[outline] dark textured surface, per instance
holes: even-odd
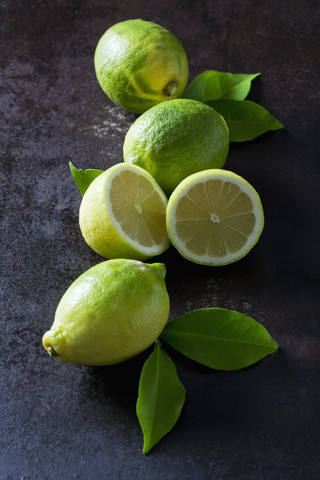
[[[52,1],[2,0],[0,9],[1,25],[0,173],[1,269],[0,479],[132,479],[315,480],[320,478],[319,453],[319,265],[319,34],[319,2],[310,0],[292,1],[160,1]],[[122,160],[122,140],[135,117],[110,103],[96,82],[92,57],[98,39],[109,26],[124,19],[139,17],[159,23],[177,35],[184,45],[190,61],[190,78],[208,68],[234,72],[263,73],[254,83],[251,96],[285,124],[285,130],[266,135],[253,142],[232,147],[225,167],[245,177],[261,194],[267,224],[258,246],[244,259],[230,267],[208,268],[187,263],[172,248],[160,257],[168,267],[167,284],[172,306],[170,318],[199,307],[217,306],[239,310],[263,323],[280,345],[280,351],[253,367],[237,372],[213,372],[171,353],[187,392],[187,401],[176,427],[146,456],[142,456],[142,436],[135,414],[139,372],[148,352],[119,366],[100,368],[60,364],[51,359],[40,344],[43,333],[51,326],[58,301],[71,282],[85,270],[103,259],[90,250],[81,238],[77,218],[80,196],[67,169],[69,159],[79,168],[105,168]]]

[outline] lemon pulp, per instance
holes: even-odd
[[[147,178],[132,171],[124,170],[111,180],[111,186],[107,191],[108,199],[115,222],[121,232],[142,247],[152,247],[164,243],[167,237],[166,232],[166,206],[161,197]]]
[[[172,242],[185,257],[196,262],[211,265],[219,265],[231,263],[243,257],[256,243],[261,233],[263,226],[263,212],[259,196],[252,186],[242,178],[230,172],[217,169],[202,172],[192,175],[179,185],[170,198],[168,208],[168,232]]]
[[[105,171],[94,180],[86,191],[81,203],[79,213],[79,221],[82,234],[88,245],[99,254],[106,258],[128,258],[138,260],[144,260],[153,256],[158,255],[168,248],[170,243],[166,231],[166,214],[167,198],[150,174],[138,166],[119,163]]]

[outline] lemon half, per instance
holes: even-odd
[[[263,229],[264,223],[264,217],[263,210],[259,196],[255,190],[246,180],[232,172],[219,169],[212,169],[193,174],[182,181],[172,194],[169,200],[167,210],[167,230],[171,242],[184,257],[196,263],[207,265],[223,265],[232,263],[245,256],[257,242]]]
[[[167,249],[170,243],[166,231],[166,214],[167,198],[150,174],[141,168],[134,165],[119,163],[110,168],[95,179],[85,193],[80,206],[79,217],[80,228],[83,236],[88,245],[99,254],[106,258],[126,258],[144,260],[160,254]]]

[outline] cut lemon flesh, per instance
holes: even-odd
[[[89,186],[81,202],[79,214],[79,221],[82,234],[85,240],[90,247],[105,258],[124,258],[140,260],[145,260],[161,253],[167,249],[170,243],[166,231],[166,216],[167,198],[150,174],[138,166],[119,163],[110,168],[97,177]]]
[[[166,223],[166,201],[159,189],[155,189],[154,183],[140,171],[129,169],[122,169],[111,180],[107,185],[107,201],[110,207],[114,222],[121,233],[139,246],[150,248],[167,242]]]
[[[186,178],[175,190],[169,200],[167,211],[167,228],[170,240],[183,256],[194,262],[209,265],[219,265],[228,264],[238,260],[247,254],[258,240],[264,225],[264,216],[260,199],[254,188],[243,178],[231,172],[218,169],[213,169],[196,173]]]

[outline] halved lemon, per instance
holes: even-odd
[[[246,180],[230,171],[218,169],[212,169],[196,173],[183,180],[174,191],[169,199],[167,210],[167,230],[171,242],[184,257],[196,263],[207,265],[223,265],[232,263],[245,256],[252,248],[258,240],[265,224],[263,210],[259,196],[255,190]]]
[[[166,214],[167,198],[150,174],[141,168],[134,165],[119,163],[110,168],[96,178],[90,185],[84,195],[80,206],[79,217],[80,228],[83,236],[88,245],[99,254],[106,258],[125,258],[143,260],[156,256],[166,250],[170,244],[166,230]]]

